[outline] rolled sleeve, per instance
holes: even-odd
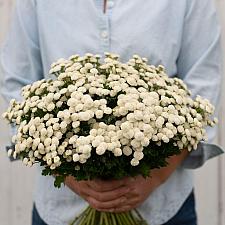
[[[197,149],[192,151],[186,159],[182,162],[181,166],[186,169],[195,169],[200,167],[208,160],[215,157],[220,155],[223,154],[223,151],[221,147],[217,145],[208,143],[200,142]]]
[[[216,10],[212,0],[187,0],[187,8],[184,22],[181,47],[177,62],[178,72],[192,93],[192,96],[200,95],[205,98],[209,99],[212,104],[214,104],[216,110],[215,114],[218,115],[222,80],[222,63],[221,30],[218,21]],[[216,136],[216,128],[207,128],[207,133],[209,141],[209,144],[202,142],[196,150],[191,152],[185,161],[183,162],[182,167],[187,168],[197,168],[204,164],[205,161],[222,153],[222,149],[218,146],[211,144]]]

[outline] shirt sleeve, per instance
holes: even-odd
[[[17,0],[16,3],[13,14],[12,22],[11,23],[8,34],[5,41],[2,46],[0,53],[0,63],[3,74],[0,90],[1,94],[8,104],[11,99],[21,100],[20,92],[22,87],[35,81],[43,78],[42,66],[41,57],[39,46],[39,39],[37,22],[36,7],[34,0]],[[16,128],[13,126],[11,126],[11,136],[16,133]]]
[[[216,10],[212,0],[186,0],[187,4],[187,8],[183,26],[181,47],[177,61],[178,73],[191,91],[193,97],[200,95],[210,100],[216,109],[216,114],[218,114],[222,80],[222,75],[221,30],[218,21]],[[200,167],[206,160],[222,153],[222,149],[218,146],[201,142],[198,146],[197,150],[191,152],[187,159],[182,163],[181,167],[191,169]],[[216,133],[216,128],[207,128],[209,143],[211,143],[215,137]]]
[[[35,5],[35,2],[32,0],[17,0],[14,11],[12,20],[8,34],[4,43],[1,50],[0,57],[1,67],[3,71],[3,77],[1,86],[0,90],[3,97],[8,102],[13,98],[19,100],[20,98],[20,92],[22,87],[35,81],[43,78],[42,68],[41,57],[39,46],[37,20]]]

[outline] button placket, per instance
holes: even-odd
[[[100,47],[102,52],[109,52],[110,50],[110,26],[109,24],[110,16],[108,12],[108,7],[106,4],[107,8],[106,12],[105,14],[101,13],[100,12],[99,19],[99,41]],[[104,3],[104,0],[96,0],[98,6],[100,11],[102,12],[103,7]],[[109,11],[111,11],[110,9]],[[108,2],[107,3],[108,5]]]
[[[107,3],[107,7],[108,9],[112,9],[113,8],[115,3],[111,0],[109,0]]]
[[[101,36],[103,39],[107,39],[109,35],[107,30],[105,30],[101,32]]]

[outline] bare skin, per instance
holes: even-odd
[[[120,180],[102,181],[104,180],[81,181],[77,181],[72,177],[67,177],[65,184],[75,193],[79,195],[90,204],[90,206],[100,211],[115,212],[121,212],[128,211],[137,207],[142,204],[155,189],[166,181],[169,177],[187,156],[189,151],[183,149],[183,152],[179,155],[171,157],[168,160],[169,165],[167,167],[159,169],[155,169],[151,171],[151,176],[145,179],[141,175],[134,178],[125,178]]]
[[[103,11],[103,13],[106,13],[107,1],[108,0],[104,0]]]

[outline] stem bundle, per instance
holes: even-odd
[[[148,225],[146,221],[145,221],[137,210],[133,210],[128,212],[119,213],[101,212],[98,211],[94,209],[89,206],[77,217],[68,225]]]

